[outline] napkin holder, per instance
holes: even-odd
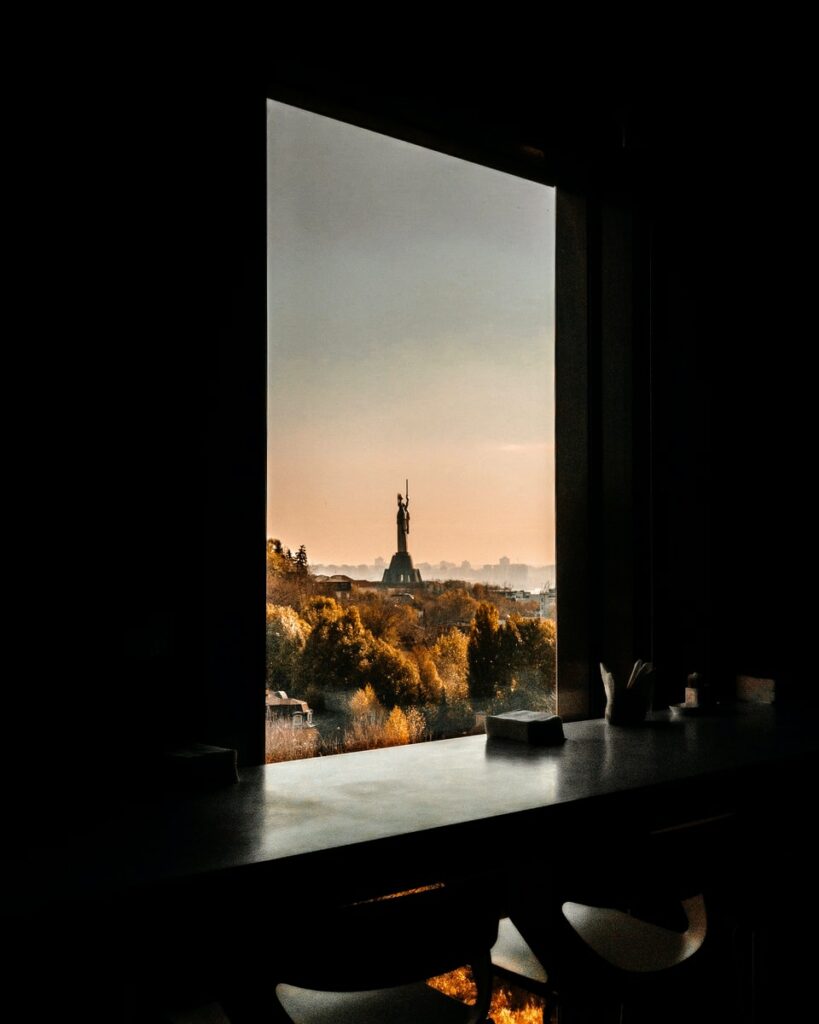
[[[488,739],[505,739],[534,745],[545,746],[557,745],[563,743],[565,739],[563,731],[562,720],[558,715],[530,710],[520,710],[486,716],[486,734]]]

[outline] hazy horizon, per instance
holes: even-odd
[[[377,552],[388,561],[395,550],[396,496],[409,476],[411,525],[408,548],[416,562],[495,563],[501,555],[534,566],[554,563],[554,190],[271,101],[268,105],[268,302],[269,350],[268,533],[294,550],[303,542],[312,564],[371,564]]]

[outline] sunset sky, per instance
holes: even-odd
[[[396,496],[409,476],[411,524],[408,546],[415,562],[495,563],[500,556],[539,566],[554,562],[554,190],[271,101],[268,107],[268,293],[269,350],[268,533],[294,549],[304,542],[311,563],[370,563],[379,555],[388,560],[396,549]]]

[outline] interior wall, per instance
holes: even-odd
[[[815,690],[807,674],[807,606],[798,581],[810,587],[810,506],[799,494],[809,476],[811,377],[800,368],[800,354],[812,316],[804,245],[809,223],[802,202],[801,172],[791,153],[802,137],[797,98],[785,103],[775,91],[761,100],[749,95],[726,121],[716,103],[695,148],[674,160],[658,218],[658,258],[654,318],[654,468],[656,657],[674,672],[676,700],[687,672],[706,672],[719,691],[730,694],[737,673],[776,678],[779,699],[813,704]]]
[[[258,81],[214,79],[196,90],[180,76],[107,93],[90,88],[53,142],[52,158],[27,185],[35,221],[20,217],[21,254],[33,248],[42,262],[21,293],[34,341],[21,338],[10,370],[24,414],[17,419],[12,470],[17,568],[9,567],[10,648],[20,666],[9,686],[8,780],[23,772],[28,782],[16,791],[24,815],[31,794],[68,780],[84,780],[87,812],[122,785],[138,784],[144,767],[163,744],[189,737],[237,745],[252,762],[262,740],[246,723],[263,685],[262,538],[264,356],[255,342],[263,328],[264,236],[257,214],[263,207],[263,89]],[[793,149],[805,135],[796,105],[740,103],[728,127],[706,86],[694,98],[703,128],[695,137],[680,130],[680,96],[667,103],[655,90],[624,98],[592,86],[551,105],[537,73],[496,69],[491,83],[443,67],[421,84],[419,73],[351,77],[325,68],[323,82],[302,66],[299,88],[318,82],[397,109],[413,123],[462,132],[508,156],[515,142],[538,149],[568,181],[591,177],[640,204],[653,230],[652,355],[655,422],[652,465],[654,652],[674,697],[686,671],[706,670],[725,686],[736,671],[777,676],[789,696],[811,697],[793,582],[807,573],[812,379],[804,354],[810,349],[807,203]],[[82,797],[62,811],[68,819],[81,812]],[[765,160],[752,145],[764,128]]]

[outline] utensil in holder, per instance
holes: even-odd
[[[628,681],[625,685],[616,682],[612,673],[601,663],[600,668],[607,699],[605,714],[606,721],[613,725],[632,725],[644,721],[650,706],[653,688],[653,664],[638,659],[633,668]]]

